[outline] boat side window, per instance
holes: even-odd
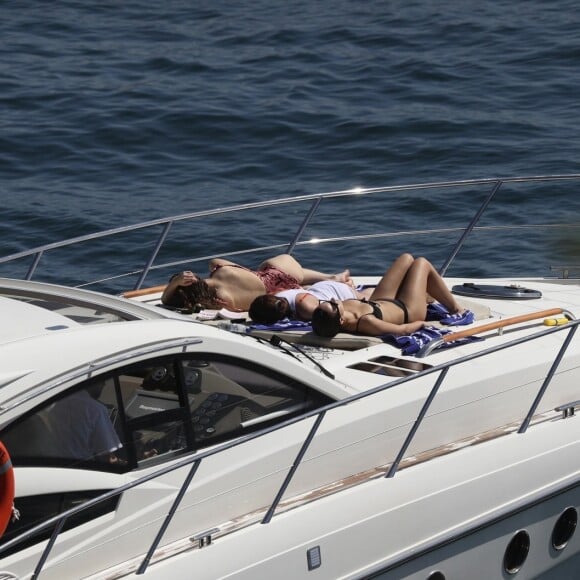
[[[106,379],[100,378],[90,380],[43,405],[2,433],[2,439],[7,447],[15,466],[47,464],[69,467],[78,467],[109,470],[116,470],[125,460],[122,440],[115,427],[116,406],[107,405],[103,400],[106,393],[114,390],[113,378]]]
[[[52,466],[122,472],[193,449],[192,429],[188,405],[181,382],[176,379],[174,356],[128,366],[102,377],[88,380],[45,403],[3,431],[0,438],[6,446],[15,466]]]
[[[129,449],[128,453],[138,465],[172,457],[192,449],[192,442],[188,398],[181,386],[181,382],[176,373],[176,362],[172,356],[133,365],[125,369],[117,374],[122,401],[121,413]]]
[[[184,358],[181,362],[181,371],[189,394],[195,444],[197,448],[229,439],[275,423],[329,402],[328,398],[306,387],[293,379],[242,360],[226,357],[213,356],[205,359],[200,357]]]
[[[111,373],[87,380],[43,404],[4,430],[0,435],[10,454],[15,466],[53,466],[117,472],[124,472],[156,463],[246,434],[331,402],[329,398],[282,374],[238,358],[205,354],[180,354],[128,365]]]
[[[43,494],[16,498],[15,507],[19,510],[20,518],[11,521],[0,540],[0,545],[5,543],[22,533],[27,532],[32,528],[50,518],[90,500],[108,491],[100,489],[97,490],[81,490],[50,494]],[[109,513],[114,512],[118,505],[120,496],[113,496],[90,507],[70,517],[64,522],[63,531],[71,529]],[[15,545],[14,547],[2,552],[1,557],[4,558],[11,554],[15,553],[49,538],[55,528],[48,528],[29,537]]]

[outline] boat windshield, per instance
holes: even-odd
[[[65,317],[79,324],[92,324],[116,322],[131,320],[136,318],[114,309],[62,296],[45,295],[34,293],[23,293],[19,291],[9,290],[0,290],[0,296],[28,304],[51,312]]]

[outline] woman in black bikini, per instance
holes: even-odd
[[[305,268],[289,254],[282,254],[269,259],[260,264],[255,271],[225,259],[214,259],[209,262],[210,277],[203,279],[190,271],[181,272],[172,276],[162,295],[162,303],[169,306],[191,310],[196,307],[207,308],[225,308],[235,311],[246,311],[257,296],[265,294],[272,294],[282,290],[297,288],[323,280],[334,280],[353,284],[348,269],[338,274],[328,274]]]
[[[451,314],[462,312],[461,308],[432,264],[424,258],[415,258],[410,254],[402,254],[385,273],[368,300],[349,300],[340,302],[321,302],[312,317],[312,326],[315,333],[321,336],[332,337],[342,330],[372,336],[387,334],[408,335],[423,327],[427,308],[427,300],[435,299],[444,305]]]

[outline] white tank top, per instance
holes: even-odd
[[[310,294],[321,300],[345,300],[357,298],[355,290],[348,284],[331,280],[328,280],[315,283],[306,289],[295,289],[287,290],[276,293],[276,295],[287,300],[290,306],[292,312],[296,317],[296,300],[297,296],[306,293]]]

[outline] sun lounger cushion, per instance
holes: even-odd
[[[246,313],[236,313],[237,317],[248,319],[248,334],[268,340],[275,335],[288,342],[312,346],[349,350],[354,350],[371,347],[377,344],[384,344],[384,340],[379,337],[367,336],[348,333],[339,333],[331,338],[321,337],[312,332],[310,324],[304,322],[287,320],[271,325],[261,325],[253,324],[249,321]],[[476,321],[492,316],[489,307],[483,306],[474,301],[461,298],[457,300],[463,308],[468,308],[474,315]],[[437,327],[441,323],[435,320],[429,323]],[[209,323],[216,324],[217,320],[213,320]]]

